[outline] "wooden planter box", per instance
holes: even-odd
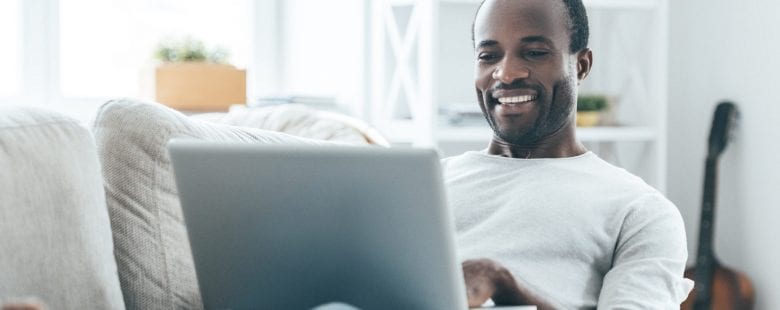
[[[231,65],[193,62],[191,63],[171,63],[158,65],[155,72],[156,101],[178,110],[187,111],[226,111],[231,104],[246,104],[246,71],[238,69]]]

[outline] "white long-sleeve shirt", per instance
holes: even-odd
[[[675,206],[661,194],[637,177],[604,161],[591,152],[576,157],[553,159],[518,159],[489,155],[481,150],[442,160],[449,205],[453,208],[457,232],[457,243],[460,259],[491,258],[506,266],[517,280],[544,299],[561,308],[638,309],[677,309],[693,286],[692,281],[682,278],[687,257],[686,240],[682,218]]]

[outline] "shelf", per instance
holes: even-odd
[[[614,127],[601,126],[597,127],[577,127],[577,135],[580,141],[587,142],[641,142],[652,141],[657,138],[657,131],[651,127],[634,126]],[[440,143],[453,143],[462,142],[466,143],[475,142],[486,142],[490,140],[492,136],[492,130],[486,126],[439,126],[434,129],[434,140]],[[411,143],[420,133],[411,122],[398,122],[384,129],[383,132],[392,143]]]
[[[598,127],[578,128],[577,132],[579,140],[587,142],[600,142],[621,141],[625,142],[632,141],[651,141],[657,139],[657,134],[656,130],[650,127],[626,126],[628,127]]]
[[[482,149],[492,138],[492,131],[480,117],[472,117],[454,125],[447,122],[449,113],[470,113],[469,108],[459,112],[456,104],[474,101],[473,87],[452,87],[452,85],[473,85],[473,71],[463,64],[473,63],[473,50],[464,42],[465,34],[470,33],[475,11],[481,0],[371,0],[370,30],[366,40],[371,46],[368,61],[370,65],[366,93],[371,95],[366,104],[373,124],[394,144],[409,144],[426,147],[438,147],[441,151],[453,155],[470,150]],[[619,108],[614,111],[613,119],[628,124],[639,124],[643,126],[622,126],[577,128],[577,138],[598,151],[599,155],[641,177],[661,191],[665,189],[667,143],[666,138],[667,91],[668,0],[582,0],[590,13],[591,48],[598,51],[601,58],[614,60],[597,65],[581,89],[585,92],[610,93],[621,99]],[[397,115],[412,115],[413,119],[396,119]],[[638,51],[648,51],[637,58],[633,56]],[[440,51],[447,51],[443,58]]]
[[[629,141],[650,141],[656,138],[655,130],[649,127],[632,127],[589,127],[585,128],[581,127],[577,128],[577,136],[581,141],[588,142],[606,142]],[[488,141],[492,136],[492,131],[487,127],[476,126],[470,127],[436,127],[435,134],[439,142],[473,142]]]

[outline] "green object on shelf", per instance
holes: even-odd
[[[607,108],[608,105],[606,96],[598,95],[582,95],[578,96],[577,103],[577,110],[582,112],[587,111],[601,111]]]
[[[186,37],[178,40],[170,39],[162,40],[158,45],[154,54],[155,58],[165,63],[188,62],[206,62],[223,64],[227,63],[228,57],[228,53],[224,48],[216,47],[208,50],[202,41],[190,37]]]

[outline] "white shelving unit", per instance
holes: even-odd
[[[437,147],[447,156],[471,149],[484,149],[493,134],[487,125],[454,126],[444,121],[438,111],[451,104],[471,104],[478,109],[473,83],[474,58],[471,37],[471,25],[480,0],[366,0],[367,48],[367,116],[393,143]],[[590,47],[594,52],[594,68],[580,89],[580,93],[600,93],[618,98],[612,112],[617,125],[605,127],[578,128],[578,137],[603,158],[625,168],[641,177],[661,191],[665,191],[667,87],[667,0],[585,0],[590,22]]]

